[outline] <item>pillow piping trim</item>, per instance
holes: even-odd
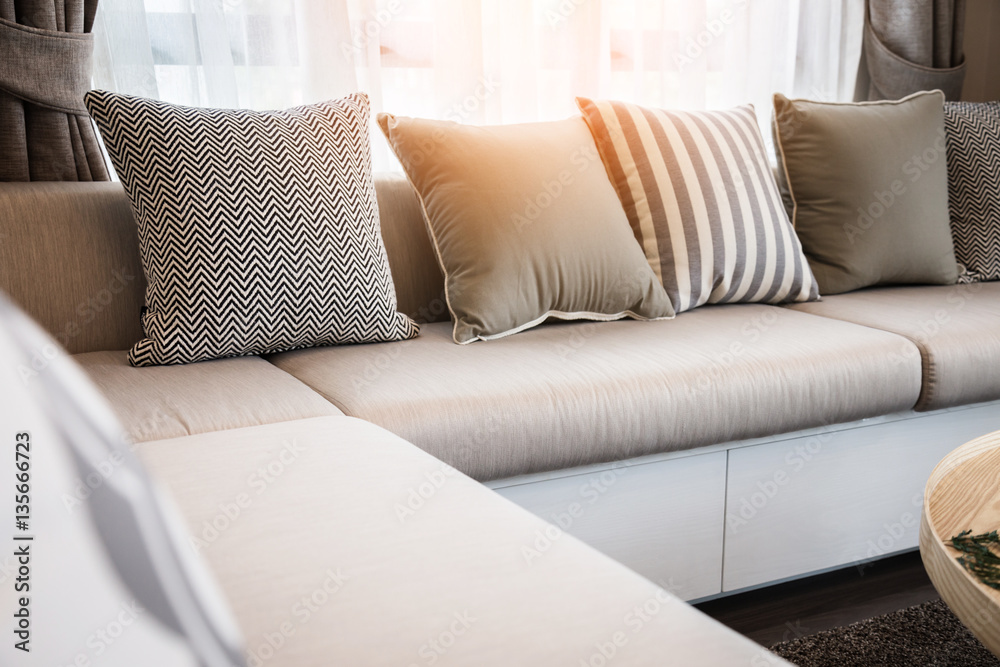
[[[516,334],[539,325],[551,316],[564,321],[583,321],[605,322],[618,321],[628,318],[643,322],[667,320],[675,319],[676,315],[652,318],[639,315],[630,310],[621,311],[613,314],[584,311],[562,311],[550,310],[539,317],[527,323],[497,334],[478,335],[467,341],[462,342],[455,340],[460,345],[466,345],[473,342],[480,341],[494,340]]]
[[[436,237],[431,226],[423,197],[413,183],[408,173],[407,180],[419,200],[426,230],[431,240],[439,266],[444,276],[444,287],[445,299],[453,321],[452,332],[452,341],[459,345],[467,345],[474,342],[494,340],[516,334],[537,326],[550,317],[554,317],[565,321],[584,320],[603,322],[617,321],[628,317],[638,321],[653,321],[674,319],[676,315],[653,318],[645,317],[637,314],[630,310],[620,311],[616,313],[599,313],[588,311],[564,311],[550,310],[536,318],[526,323],[496,334],[483,335],[479,334],[467,340],[462,341],[458,340],[457,333],[459,325],[459,320],[452,306],[449,291],[448,273],[443,261]]]
[[[790,221],[794,231],[796,226],[798,203],[794,193],[788,170],[786,156],[780,131],[778,127],[776,110],[773,99],[772,104],[772,125],[775,142],[781,154],[782,164],[781,164],[785,179],[786,185],[793,203],[792,217]]]
[[[802,98],[791,98],[785,97],[791,102],[802,102],[813,104],[828,106],[845,106],[849,107],[864,106],[889,105],[898,105],[918,97],[931,95],[937,93],[942,98],[942,102],[946,101],[944,92],[938,89],[917,91],[897,100],[868,100],[856,102],[841,102],[835,101],[813,100]]]

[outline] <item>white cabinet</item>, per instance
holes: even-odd
[[[695,450],[490,482],[495,491],[689,601],[853,565],[862,570],[873,560],[916,547],[923,489],[933,468],[949,451],[976,437],[1000,429],[1000,402],[994,402],[928,413],[906,413],[767,438],[720,444]]]
[[[652,462],[610,465],[606,469],[507,486],[491,485],[502,495],[615,559],[686,600],[717,594],[721,591],[723,523],[725,495],[726,451],[719,451]]]
[[[856,565],[862,572],[866,563],[890,554],[916,547],[924,486],[933,468],[948,452],[974,437],[1000,428],[1000,412],[994,404],[960,410],[914,415],[908,419],[825,432],[730,450],[727,492],[726,533],[723,590],[727,592],[828,569]]]

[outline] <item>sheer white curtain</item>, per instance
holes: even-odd
[[[268,109],[318,101],[361,89],[371,95],[373,110],[479,124],[556,119],[575,114],[574,96],[622,99],[654,106],[681,108],[721,108],[752,101],[766,126],[772,92],[818,99],[851,100],[863,26],[864,0],[101,0],[96,27],[95,86],[190,105]],[[394,168],[384,143],[375,139],[376,168]]]

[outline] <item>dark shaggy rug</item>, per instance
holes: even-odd
[[[978,667],[1000,667],[1000,660],[993,656],[951,612],[944,601],[937,600],[857,623],[774,645],[771,650],[800,667],[941,667],[947,666]]]

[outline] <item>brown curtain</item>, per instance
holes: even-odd
[[[93,38],[90,34],[99,0],[0,0],[0,181],[83,181],[108,180],[109,176],[93,126],[83,104],[83,95],[90,87]]]
[[[861,60],[855,94],[855,101],[897,99],[921,90],[941,89],[949,100],[960,100],[965,71],[963,41],[965,14],[965,0],[868,0]]]

